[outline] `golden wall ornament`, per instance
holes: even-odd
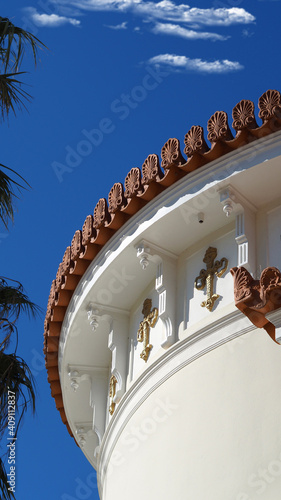
[[[195,289],[202,290],[206,285],[207,300],[202,302],[200,306],[205,307],[210,311],[212,311],[215,302],[220,296],[214,293],[214,276],[220,277],[224,274],[227,268],[228,264],[228,259],[224,258],[215,261],[217,254],[217,249],[213,247],[209,247],[206,252],[203,261],[206,265],[207,269],[201,269],[199,276],[196,277],[195,282]]]
[[[111,416],[114,412],[116,404],[115,403],[113,400],[115,396],[116,392],[117,379],[116,378],[113,374],[110,379],[109,386],[109,395],[110,401],[109,412]]]
[[[141,322],[137,334],[137,342],[143,342],[143,350],[140,355],[141,358],[146,362],[147,362],[150,352],[153,346],[149,343],[150,329],[154,327],[158,318],[158,309],[156,308],[151,309],[152,307],[152,299],[146,299],[143,304],[142,314],[144,315],[144,319]]]

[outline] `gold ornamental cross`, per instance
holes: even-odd
[[[152,299],[146,299],[143,304],[142,314],[144,315],[143,321],[141,321],[137,334],[137,342],[143,342],[143,350],[140,355],[141,358],[146,362],[147,362],[150,352],[153,346],[150,343],[150,338],[149,340],[150,332],[150,328],[154,327],[156,323],[158,316],[158,309],[154,307],[151,311],[152,305]]]
[[[116,405],[114,401],[114,397],[116,393],[116,389],[117,381],[116,377],[113,374],[110,379],[109,388],[109,395],[110,401],[109,412],[111,416],[114,412],[115,408]]]
[[[210,311],[212,311],[215,302],[220,296],[214,293],[214,276],[220,277],[224,274],[227,268],[228,264],[228,260],[224,258],[215,261],[217,254],[217,249],[213,247],[209,247],[206,252],[203,261],[206,265],[207,269],[201,269],[199,276],[196,277],[195,282],[195,289],[202,290],[206,285],[207,300],[202,302],[200,306],[205,307]]]

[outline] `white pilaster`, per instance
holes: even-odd
[[[150,272],[146,270],[150,262],[152,262],[157,265],[155,280],[155,289],[158,293],[159,297],[158,313],[158,317],[162,320],[164,328],[164,337],[161,346],[166,349],[175,342],[175,314],[176,306],[175,302],[176,292],[176,262],[177,256],[144,240],[143,240],[136,246],[137,252],[137,256],[144,271]]]

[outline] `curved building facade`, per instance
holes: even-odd
[[[201,126],[192,127],[185,137],[184,159],[177,139],[169,139],[162,149],[161,164],[157,155],[149,155],[141,169],[135,168],[128,173],[124,184],[114,184],[107,199],[101,198],[66,250],[51,288],[45,323],[45,355],[51,391],[63,421],[90,462],[98,471],[99,491],[101,500],[183,499],[250,500],[261,498],[277,500],[281,484],[281,353],[278,338],[281,342],[281,95],[271,89],[261,96],[259,104],[260,127],[256,121],[253,102],[244,100],[235,105],[231,132],[226,113],[217,111],[208,122],[208,146]]]

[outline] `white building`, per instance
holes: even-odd
[[[281,352],[278,340],[281,335],[281,275],[277,268],[281,269],[281,97],[278,91],[267,91],[259,100],[259,115],[263,123],[257,126],[252,101],[240,101],[233,110],[233,137],[224,112],[216,112],[208,122],[209,149],[200,126],[192,127],[185,137],[185,159],[181,153],[178,139],[170,139],[162,149],[162,170],[157,155],[149,155],[141,169],[134,168],[128,173],[124,185],[115,183],[107,199],[100,199],[92,216],[87,217],[82,231],[76,231],[52,284],[45,323],[45,354],[51,390],[63,420],[93,467],[98,470],[100,500],[186,499],[199,500],[276,500],[280,498],[281,478]]]

